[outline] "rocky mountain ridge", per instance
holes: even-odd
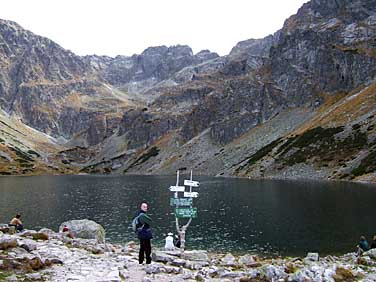
[[[152,47],[146,49],[139,55],[133,55],[132,57],[120,56],[113,58],[98,56],[86,56],[85,59],[108,83],[121,89],[133,95],[142,94],[160,82],[169,78],[179,71],[188,66],[196,65],[209,60],[214,59],[220,56],[207,50],[204,50],[194,55],[192,49],[188,46],[177,45],[169,47],[164,46]],[[172,85],[175,82],[171,81]]]
[[[193,169],[200,174],[256,177],[360,179],[375,180],[375,168],[372,164],[375,134],[373,127],[374,86],[376,71],[376,6],[373,1],[363,0],[352,1],[312,0],[302,6],[297,13],[288,19],[281,30],[263,39],[251,39],[238,43],[228,56],[221,57],[207,50],[194,55],[188,46],[158,47],[147,48],[141,55],[109,57],[90,56],[78,57],[39,37],[26,42],[36,42],[33,48],[17,37],[28,38],[30,33],[12,30],[12,26],[0,29],[2,37],[0,89],[1,107],[9,114],[19,116],[23,122],[58,139],[65,149],[56,151],[54,158],[74,171],[94,173],[130,173],[169,174],[178,169]],[[26,52],[27,57],[22,64],[12,56],[13,49]],[[65,61],[55,75],[51,70],[67,57],[75,62]],[[350,150],[352,159],[342,157],[338,150]],[[331,142],[338,140],[334,147],[324,145],[321,139]],[[40,41],[55,51],[43,52]],[[332,157],[331,161],[322,161],[323,152]],[[299,151],[299,162],[289,160]],[[344,129],[331,131],[333,124]],[[359,146],[347,146],[359,139]],[[299,138],[312,140],[300,143]],[[20,70],[15,74],[17,62]],[[343,118],[344,113],[352,118]],[[340,169],[345,164],[348,168]]]

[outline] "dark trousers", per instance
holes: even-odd
[[[9,227],[15,227],[16,231],[23,231],[23,229],[24,229],[22,224],[20,225],[8,224]]]
[[[149,239],[140,239],[140,243],[139,258],[139,263],[142,264],[144,260],[144,257],[146,257],[146,263],[149,264],[151,263],[151,240]]]

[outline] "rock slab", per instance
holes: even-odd
[[[66,225],[69,229],[69,230],[73,235],[75,237],[86,239],[95,239],[100,243],[104,243],[105,241],[105,231],[103,227],[99,224],[91,220],[85,219],[82,220],[73,220],[62,223],[59,228],[60,233]]]

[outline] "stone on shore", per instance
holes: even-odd
[[[182,259],[193,261],[209,261],[209,259],[207,251],[203,250],[195,250],[193,251],[184,251],[181,256]]]
[[[7,243],[6,250],[0,250],[0,270],[9,276],[2,280],[27,281],[90,281],[94,282],[115,281],[156,281],[160,282],[181,281],[194,281],[223,282],[227,281],[284,282],[353,282],[357,281],[370,282],[376,282],[376,260],[372,258],[375,251],[371,251],[358,259],[354,253],[347,254],[340,257],[327,256],[320,259],[317,253],[308,254],[306,258],[283,258],[263,259],[253,255],[238,256],[230,254],[209,254],[205,251],[198,251],[172,252],[153,249],[153,262],[149,265],[138,265],[138,254],[134,249],[135,244],[131,242],[125,246],[114,244],[101,244],[95,239],[67,238],[63,234],[45,231],[39,232],[29,230],[21,234],[11,235],[4,234],[0,236],[1,242]],[[45,233],[49,235],[49,240],[31,240],[32,234]],[[16,273],[12,278],[8,277]]]
[[[48,228],[43,228],[39,230],[39,233],[43,233],[51,235],[55,234],[56,233],[52,230]]]
[[[176,258],[176,260],[175,258],[172,262],[171,260],[171,265],[180,267],[180,266],[184,267],[186,265],[187,261],[183,259]]]
[[[244,277],[246,273],[243,271],[226,271],[220,274],[220,278],[233,278],[231,279],[237,278]]]
[[[47,240],[49,239],[49,235],[47,233],[41,232],[34,232],[36,233],[32,233],[31,235],[34,241],[35,240]]]
[[[372,249],[368,251],[364,253],[363,252],[363,256],[367,256],[375,260],[376,258],[376,249]]]
[[[280,279],[283,281],[285,281],[285,279],[288,275],[289,274],[285,273],[285,268],[281,266],[267,265],[265,265],[261,267],[261,270],[262,276],[266,278],[268,282],[269,281],[279,281]]]
[[[26,274],[25,276],[28,282],[29,281],[43,281],[42,279],[42,275],[39,273],[29,273],[31,274]]]
[[[8,235],[4,235],[0,237],[0,250],[6,250],[10,248],[13,248],[17,246],[17,239]]]
[[[166,253],[167,252],[159,251],[154,251],[152,254],[152,260],[156,262],[160,262],[165,263],[173,261],[176,257]]]
[[[258,261],[258,257],[254,255],[250,255],[248,254],[246,255],[240,256],[238,260],[239,263],[240,264],[238,265],[251,267],[259,265]]]
[[[200,270],[205,267],[209,266],[209,262],[207,261],[186,261],[185,265],[185,269],[186,268],[193,270]]]
[[[317,253],[308,253],[306,257],[304,258],[304,262],[307,263],[315,262],[319,261],[319,254]]]
[[[9,227],[9,225],[7,224],[0,224],[0,232],[7,234],[15,234],[16,232],[16,230],[14,226]]]
[[[8,233],[9,231],[9,226],[6,224],[0,224],[0,232],[4,233]]]
[[[37,249],[37,245],[36,245],[35,241],[28,239],[21,239],[19,240],[18,241],[18,245],[22,248],[28,252],[35,251]]]
[[[221,265],[225,266],[234,267],[237,265],[236,259],[235,258],[231,253],[227,253],[229,254],[226,254],[224,258],[222,258],[221,263]]]
[[[93,221],[86,219],[82,219],[84,220],[73,220],[65,222],[62,223],[59,228],[59,232],[63,232],[62,231],[65,225],[69,228],[69,230],[73,235],[74,237],[86,239],[95,239],[100,243],[104,243],[105,241],[105,231],[103,227],[99,224]]]

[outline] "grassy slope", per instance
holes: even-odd
[[[63,148],[52,138],[27,126],[16,118],[8,116],[4,112],[0,110],[0,174],[3,175],[32,175],[37,174],[64,173],[71,172],[71,169],[64,166],[57,160],[54,160],[53,156],[57,151]]]
[[[317,112],[316,116],[277,142],[272,142],[260,149],[252,155],[247,157],[245,161],[238,166],[234,174],[238,176],[265,177],[293,177],[314,178],[322,178],[376,181],[376,147],[375,143],[376,135],[376,82],[354,94],[331,96]],[[302,170],[302,175],[297,174],[296,170]],[[295,174],[290,172],[295,170]]]

